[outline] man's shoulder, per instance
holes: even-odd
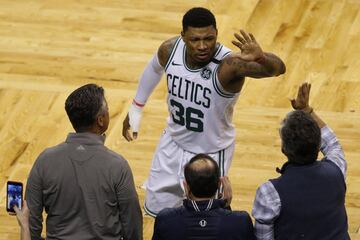
[[[63,142],[59,144],[51,147],[49,147],[43,150],[44,151],[40,153],[39,158],[50,157],[54,155],[58,155],[60,153],[67,151],[66,146],[67,145]]]
[[[109,160],[115,164],[121,163],[125,163],[127,162],[125,158],[123,156],[116,152],[106,147],[105,146],[105,151],[102,153],[107,155],[107,158],[109,158]]]
[[[235,219],[245,220],[246,221],[251,220],[249,213],[245,211],[231,211],[231,212],[228,216]]]
[[[162,43],[159,48],[159,50],[166,50],[171,51],[171,50],[174,46],[177,41],[180,37],[181,36],[176,36],[172,37],[168,39],[163,42]]]
[[[160,64],[164,67],[169,59],[172,51],[176,43],[179,38],[179,36],[176,36],[164,41],[160,46],[158,50],[158,57]]]
[[[156,218],[163,219],[165,218],[166,219],[174,217],[176,217],[183,214],[185,211],[185,209],[182,205],[181,207],[175,208],[166,208],[160,211],[157,216]]]
[[[253,234],[253,224],[250,216],[248,212],[244,211],[232,211],[226,210],[228,211],[226,215],[222,215],[221,218],[220,228],[221,228],[223,232],[229,232],[227,233],[233,232],[233,233],[237,232],[237,234],[241,234],[238,236],[252,236]]]

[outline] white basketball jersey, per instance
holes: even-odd
[[[185,61],[186,47],[180,36],[175,44],[169,59],[165,67],[168,91],[168,108],[169,112],[168,125],[168,129],[172,138],[179,146],[187,151],[195,153],[213,153],[225,148],[232,144],[235,139],[235,130],[232,123],[233,107],[238,98],[239,93],[234,94],[224,91],[220,83],[217,78],[217,72],[220,62],[231,50],[220,44],[212,61],[207,65],[199,69],[191,69],[187,66]]]

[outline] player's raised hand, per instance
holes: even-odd
[[[310,107],[309,106],[309,98],[310,94],[311,84],[305,82],[300,86],[299,86],[297,95],[296,99],[290,99],[292,107],[296,110],[303,110],[307,111]]]
[[[237,34],[239,33],[233,33],[236,39],[231,42],[236,46],[242,51],[236,54],[236,55],[242,59],[246,61],[256,61],[263,58],[264,54],[260,46],[257,42],[254,36],[250,33],[247,34],[244,30],[240,30],[241,35]]]

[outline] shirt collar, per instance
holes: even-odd
[[[65,142],[68,143],[77,143],[87,145],[104,145],[105,140],[106,136],[105,134],[100,135],[88,132],[85,132],[81,133],[69,133]]]
[[[203,211],[208,211],[214,209],[220,208],[224,208],[225,206],[225,201],[221,199],[213,199],[198,201],[196,201],[188,199],[184,199],[183,201],[183,205],[187,210],[192,211],[198,212]]]

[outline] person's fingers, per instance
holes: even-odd
[[[225,188],[224,183],[224,178],[222,177],[220,177],[220,183],[222,184],[223,188]]]
[[[123,122],[123,126],[122,133],[123,136],[128,142],[133,140],[132,139],[132,138],[129,132],[130,129],[129,116],[127,115]]]
[[[307,101],[309,98],[309,85],[310,84],[306,83],[304,85],[304,94]]]
[[[15,212],[17,215],[18,215],[20,211],[18,207],[17,207],[15,204],[13,208]]]
[[[228,176],[224,176],[220,178],[223,184],[224,182],[225,184],[230,182],[229,181],[229,180]]]
[[[126,140],[129,142],[133,140],[133,138],[132,138],[129,130],[127,130],[125,136]]]
[[[301,95],[302,97],[304,95],[304,91],[305,87],[304,89],[305,85],[303,83],[299,88],[300,97]]]
[[[306,101],[307,105],[309,105],[309,101],[310,95],[311,84],[308,84],[307,82],[306,89]]]
[[[296,103],[295,99],[289,99],[293,108],[296,109],[297,105],[296,107]]]
[[[232,42],[233,46],[234,45],[239,48],[240,48],[242,44],[241,43],[234,40]]]
[[[297,99],[298,97],[298,99],[301,98],[302,94],[302,86],[303,85],[299,86],[298,91]]]
[[[220,180],[222,184],[224,189],[224,193],[225,197],[230,197],[231,195],[231,190],[232,192],[231,185],[229,178],[226,176],[223,177],[221,177]]]
[[[303,96],[305,100],[308,99],[308,84],[307,83],[303,85]]]
[[[249,35],[252,41],[256,43],[258,42],[256,40],[252,33],[249,33]]]
[[[129,128],[127,128],[123,127],[123,129],[122,134],[124,138],[128,141],[131,141],[132,140],[129,132]]]
[[[226,205],[229,206],[230,206],[232,199],[232,193],[231,184],[229,178],[226,176],[220,178],[220,181],[223,187],[223,193],[222,200],[223,198],[226,202]]]
[[[225,179],[226,176],[224,176],[220,177],[220,179],[221,183],[225,183],[226,180]]]
[[[126,130],[123,126],[122,132],[122,136],[127,140],[126,134]]]
[[[249,37],[245,31],[241,30],[240,31],[244,39],[248,42],[250,42],[251,41]]]
[[[234,41],[232,41],[232,42],[234,45],[242,50],[243,50],[243,46],[242,48],[243,45],[241,43]]]
[[[237,33],[234,33],[235,38],[243,44],[246,44],[246,40]]]
[[[30,211],[27,205],[27,202],[24,200],[22,211],[25,217],[26,216],[28,218],[30,214]]]
[[[130,126],[127,126],[124,124],[122,132],[123,137],[128,141],[131,141],[132,139],[132,138],[129,132]]]

